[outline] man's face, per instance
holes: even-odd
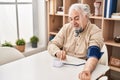
[[[84,16],[86,15],[81,14],[83,13],[75,10],[72,10],[69,15],[70,22],[76,30],[77,29],[78,29],[82,27],[83,29],[84,27],[84,21],[86,17]]]

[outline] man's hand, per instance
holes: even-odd
[[[92,57],[88,58],[88,59],[86,63],[82,72],[80,73],[79,74],[79,79],[82,80],[90,80],[91,78],[91,74],[94,70],[95,69],[98,62],[98,59],[95,57]]]
[[[79,79],[82,80],[90,80],[91,79],[91,75],[90,71],[81,71],[83,72],[79,73]]]
[[[60,59],[61,60],[65,60],[66,58],[66,52],[62,50],[56,53],[56,57]]]

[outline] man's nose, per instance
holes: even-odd
[[[74,24],[77,22],[73,19],[72,22]]]

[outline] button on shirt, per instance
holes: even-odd
[[[59,51],[62,47],[63,51],[64,49],[68,55],[74,56],[80,58],[85,58],[87,54],[87,50],[89,46],[97,46],[101,48],[102,48],[103,44],[103,40],[102,33],[101,29],[94,24],[93,24],[89,21],[83,32],[79,33],[79,34],[76,38],[75,34],[75,30],[73,26],[69,23],[64,25],[54,38],[54,39],[49,42],[48,47],[48,52],[54,56],[58,50]]]

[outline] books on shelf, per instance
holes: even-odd
[[[111,17],[111,18],[115,18],[120,19],[120,13],[113,13]]]
[[[105,0],[105,2],[104,7],[105,5],[104,10],[104,17],[106,17],[106,13],[107,7],[107,0]]]
[[[115,13],[117,8],[117,0],[105,0],[105,4],[104,15],[105,18],[111,18],[112,13]]]
[[[120,16],[112,15],[111,18],[120,19]]]

